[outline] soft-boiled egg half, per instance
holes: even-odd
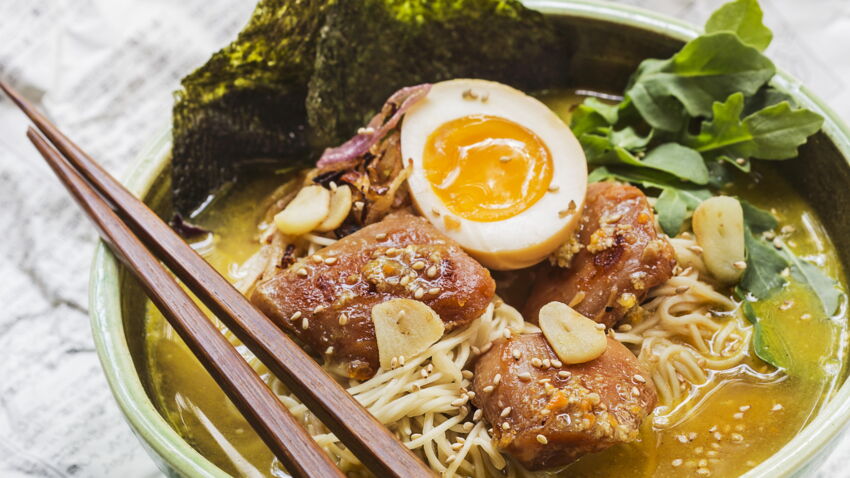
[[[412,172],[408,182],[413,199],[420,213],[488,268],[503,270],[522,268],[538,263],[569,239],[578,223],[586,192],[587,168],[584,153],[577,139],[559,117],[540,101],[504,84],[481,80],[459,79],[434,84],[427,95],[407,112],[401,128],[401,152],[406,161],[412,161]]]

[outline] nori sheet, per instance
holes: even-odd
[[[287,162],[315,159],[324,148],[343,142],[376,111],[390,94],[402,86],[461,77],[494,79],[528,91],[565,83],[569,55],[568,41],[539,13],[527,9],[514,0],[261,0],[249,23],[236,40],[183,80],[174,109],[173,192],[175,210],[188,216],[212,192],[235,177],[239,164],[263,158]]]

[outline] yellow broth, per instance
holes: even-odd
[[[825,317],[814,294],[806,288],[793,283],[769,300],[756,304],[756,311],[764,320],[765,332],[790,345],[791,365],[786,374],[776,373],[753,356],[747,359],[747,366],[763,375],[759,378],[739,367],[716,378],[712,391],[696,402],[686,419],[663,430],[654,429],[651,418],[646,421],[640,440],[582,458],[563,472],[563,476],[595,477],[610,476],[655,477],[694,475],[698,468],[709,468],[712,477],[738,476],[776,452],[810,421],[843,380],[847,338],[845,304],[835,317]],[[283,476],[282,468],[159,313],[149,302],[146,311],[146,349],[150,383],[157,407],[175,429],[202,454],[229,473],[239,476]],[[198,223],[216,232],[215,239],[198,241],[194,245],[216,268],[232,279],[236,268],[257,250],[256,225],[262,213],[262,201],[285,177],[268,175],[238,183],[197,218]],[[799,256],[819,261],[831,276],[839,278],[845,290],[843,271],[832,244],[812,209],[776,173],[761,169],[732,186],[728,192],[774,212],[781,224],[795,228],[787,242]],[[551,92],[540,96],[566,121],[577,97],[571,92]],[[780,305],[790,300],[795,306],[781,311]]]

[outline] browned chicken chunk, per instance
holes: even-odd
[[[536,323],[540,308],[552,301],[559,301],[572,306],[575,310],[592,319],[609,327],[615,325],[629,309],[643,300],[650,289],[670,279],[675,262],[674,251],[668,240],[659,236],[651,207],[645,195],[633,186],[610,182],[589,184],[587,198],[577,237],[581,248],[575,255],[568,269],[554,266],[543,266],[523,311],[525,319]]]
[[[475,367],[473,403],[482,410],[485,418],[491,425],[498,447],[511,455],[530,471],[566,465],[586,454],[600,451],[618,443],[629,442],[637,438],[642,420],[655,408],[656,392],[647,373],[642,370],[635,356],[624,345],[609,337],[607,349],[599,358],[583,364],[562,365],[542,334],[527,334],[494,343],[490,351],[480,357]]]
[[[378,369],[378,353],[371,311],[374,305],[395,298],[419,299],[440,315],[448,330],[464,325],[481,315],[493,297],[496,286],[488,271],[424,219],[407,214],[394,214],[375,224],[366,227],[321,250],[317,255],[299,261],[258,286],[251,299],[265,313],[289,333],[304,343],[311,352],[343,367],[350,377],[363,380],[372,377]]]

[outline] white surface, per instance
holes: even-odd
[[[0,471],[1,477],[147,477],[159,474],[126,425],[107,388],[93,348],[86,310],[88,268],[96,235],[23,136],[27,123],[5,98],[0,98],[0,271]],[[179,78],[231,38],[248,17],[254,0],[181,0],[3,0],[0,4],[0,77],[11,81],[40,106],[76,141],[114,173],[121,173],[146,141],[168,120],[173,92]],[[768,23],[778,35],[768,54],[830,103],[845,120],[850,119],[850,63],[845,56],[850,37],[850,2],[843,0],[762,0]],[[701,24],[721,0],[622,0]],[[850,465],[850,437],[844,439],[817,476],[847,476]]]

